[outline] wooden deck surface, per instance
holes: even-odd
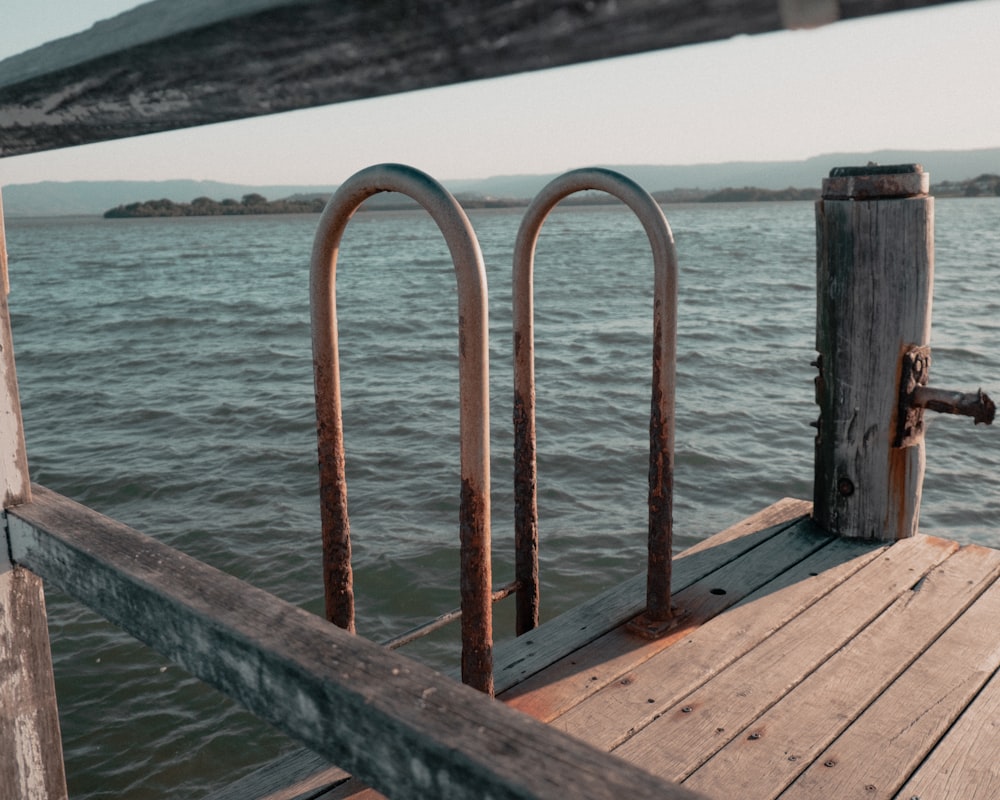
[[[1000,551],[920,535],[889,546],[829,538],[804,517],[808,504],[784,501],[691,549],[675,561],[675,604],[680,612],[677,630],[659,641],[646,641],[628,632],[619,619],[634,603],[637,586],[620,587],[591,606],[609,608],[604,632],[591,630],[579,647],[581,615],[567,615],[551,621],[497,654],[502,701],[588,742],[712,798],[908,798],[969,800],[1000,797],[1000,747],[995,736],[1000,720],[1000,639],[994,623],[1000,616]],[[351,781],[333,789],[271,793],[272,798],[378,797]],[[540,649],[550,654],[573,651],[534,672]]]

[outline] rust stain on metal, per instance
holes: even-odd
[[[903,510],[912,506],[908,502],[911,493],[909,489],[911,459],[906,448],[888,448],[888,490],[894,502],[888,507]],[[894,539],[898,540],[909,537],[915,532],[909,528],[913,518],[907,514],[897,513],[897,530],[893,532]],[[877,532],[871,532],[869,538],[882,538]]]
[[[665,621],[671,619],[670,588],[672,565],[672,505],[673,487],[672,416],[660,386],[660,375],[663,367],[661,354],[655,353],[653,361],[653,385],[650,422],[650,454],[649,459],[647,600],[646,615],[650,620]],[[658,330],[653,334],[657,341],[660,339]]]
[[[492,696],[493,690],[492,618],[490,540],[487,513],[488,504],[483,491],[475,487],[469,479],[462,479],[460,514],[462,638],[463,646],[461,670],[463,682]]]
[[[996,409],[994,401],[980,389],[975,392],[965,392],[946,390],[928,386],[931,359],[929,346],[908,348],[903,354],[901,360],[895,447],[905,447],[921,441],[924,431],[923,410],[971,417],[975,424],[991,425],[995,417]]]
[[[531,412],[533,405],[520,391],[515,391],[513,416],[514,428],[515,576],[519,584],[517,595],[516,632],[518,636],[538,626],[540,598],[539,586],[536,464],[536,442],[533,416]],[[515,350],[519,338],[515,336]]]
[[[396,191],[412,197],[429,213],[444,236],[452,256],[458,289],[461,462],[462,477],[460,533],[461,540],[463,637],[463,671],[475,687],[492,694],[492,652],[489,482],[488,335],[486,277],[481,251],[468,218],[453,196],[431,177],[403,164],[383,164],[363,169],[344,182],[325,207],[314,241],[310,273],[310,287],[321,511],[323,523],[323,565],[327,617],[351,631],[354,626],[353,586],[340,394],[336,307],[336,267],[341,235],[359,205],[377,192]]]
[[[536,475],[534,429],[534,411],[532,279],[535,247],[542,224],[555,206],[568,195],[585,190],[602,190],[624,202],[639,217],[653,250],[654,283],[653,401],[650,424],[649,509],[649,556],[647,597],[650,624],[643,635],[670,619],[670,582],[672,533],[674,363],[676,359],[677,262],[672,233],[659,205],[646,191],[625,176],[609,170],[596,168],[570,171],[553,180],[533,199],[520,224],[514,249],[513,286],[515,409],[515,483],[517,495],[524,498],[516,512],[519,529],[537,538],[537,510],[534,505]]]
[[[996,407],[991,398],[980,389],[975,392],[966,393],[923,386],[917,386],[912,395],[912,403],[919,408],[924,408],[940,413],[946,413],[971,417],[976,424],[991,425],[995,417]]]
[[[913,403],[914,393],[918,387],[928,384],[931,360],[929,346],[909,347],[903,354],[900,360],[899,397],[895,428],[894,447],[908,447],[922,442],[924,433],[923,409]]]

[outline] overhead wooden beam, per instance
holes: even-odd
[[[0,62],[0,157],[11,156],[468,81],[678,46],[936,4],[946,0],[669,0],[506,0],[485,5],[475,0],[338,0],[154,0],[72,37],[62,39]]]

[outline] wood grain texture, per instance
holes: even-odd
[[[897,794],[902,798],[922,797],[937,800],[967,800],[971,798],[1000,798],[1000,762],[994,745],[1000,736],[1000,672],[997,672],[968,708]]]
[[[59,800],[67,797],[58,716],[42,584],[40,579],[23,568],[15,567],[0,574],[0,797],[12,800]]]
[[[0,198],[0,265],[4,285],[0,287],[0,503],[4,526],[0,541],[0,798],[59,800],[67,794],[62,755],[61,740],[42,582],[38,577],[12,564],[7,525],[7,509],[31,499],[31,493],[16,373],[6,285],[7,254]]]
[[[900,542],[813,605],[699,689],[683,699],[613,752],[635,763],[642,763],[650,772],[679,781],[685,779],[750,724],[778,698],[800,682],[820,663],[841,647],[930,570],[957,549],[956,544],[924,536]]]
[[[0,62],[0,153],[2,157],[377,96],[775,30],[810,20],[812,5],[831,6],[822,0],[747,0],[738,4],[721,0],[551,0],[547,2],[508,0],[487,5],[469,0],[442,3],[431,0],[238,0],[155,0],[84,32]],[[841,0],[841,19],[936,4],[938,0]]]
[[[640,613],[645,606],[645,573],[627,580],[555,618],[547,621],[528,634],[498,644],[495,650],[495,686],[498,694],[511,688],[549,665],[586,645]],[[746,551],[781,532],[809,513],[812,505],[805,501],[785,498],[681,552],[674,560],[672,583],[677,592],[718,568],[737,559]]]
[[[929,345],[933,278],[933,197],[901,199],[853,200],[819,200],[816,206],[817,236],[817,349],[821,366],[816,390],[820,413],[815,455],[814,516],[821,527],[837,535],[892,541],[917,532],[924,467],[924,448],[922,436],[908,447],[894,447],[902,355],[908,347]]]
[[[662,637],[652,640],[635,635],[625,625],[610,631],[598,640],[570,654],[502,695],[505,703],[547,723],[614,681],[628,681],[626,674],[686,637],[706,621],[765,584],[831,540],[807,521],[803,522],[768,539],[748,552],[737,562],[728,562],[674,593],[678,610],[677,627]]]
[[[913,591],[907,592],[850,642],[780,700],[685,781],[685,785],[713,796],[735,792],[762,800],[777,797],[888,686],[1000,575],[1000,551],[970,546],[960,550],[928,574]]]
[[[39,574],[302,743],[360,777],[389,797],[466,798],[565,798],[565,786],[573,785],[575,797],[617,799],[623,797],[689,798],[696,797],[549,728],[419,664],[333,626],[319,618],[37,485],[33,501],[9,512],[13,559]]]
[[[843,735],[820,755],[814,763],[782,796],[783,800],[806,800],[819,796],[852,799],[888,800],[895,797],[903,782],[919,765],[928,749],[933,746],[1000,667],[1000,637],[983,633],[994,631],[1000,610],[1000,584],[993,583],[959,619],[942,634],[912,666],[878,697]],[[974,793],[972,782],[958,796],[965,798],[988,798],[994,795]],[[996,764],[996,742],[984,739],[981,748],[991,750]],[[938,798],[937,790],[932,790],[924,799]]]
[[[781,627],[839,585],[881,553],[884,548],[838,538],[769,582],[724,614],[714,618],[689,635],[682,643],[665,651],[624,675],[553,721],[552,725],[600,748],[611,750],[657,719],[667,710],[759,644]],[[760,612],[764,603],[768,613]]]
[[[0,268],[4,285],[0,287],[0,504],[4,508],[26,501],[31,497],[29,476],[14,356],[14,352],[7,295],[7,255],[5,233],[2,217],[2,196],[0,196]],[[7,547],[0,550],[0,568],[7,563]]]

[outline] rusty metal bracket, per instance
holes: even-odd
[[[923,410],[927,409],[932,411],[972,417],[975,423],[991,425],[995,417],[996,407],[991,398],[980,389],[975,392],[962,392],[928,387],[930,360],[930,347],[924,346],[909,348],[902,357],[897,428],[894,447],[908,447],[922,440],[924,431]]]
[[[902,356],[896,434],[893,445],[898,448],[913,446],[922,441],[924,432],[923,407],[913,404],[914,390],[928,383],[931,358],[929,346],[915,346],[908,349]]]
[[[979,388],[976,392],[962,392],[938,389],[932,387],[918,386],[914,390],[912,403],[917,406],[941,413],[947,413],[972,417],[975,423],[991,425],[995,417],[996,408],[992,399]]]
[[[669,610],[669,616],[662,618],[653,615],[647,610],[627,622],[625,628],[628,632],[645,639],[654,640],[660,639],[681,627],[687,615],[684,609],[672,606]]]

